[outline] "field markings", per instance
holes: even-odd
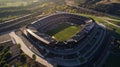
[[[67,40],[74,36],[77,32],[80,32],[77,30],[81,30],[76,26],[71,26],[59,32],[54,35],[55,39],[59,40],[57,41],[62,41]]]
[[[72,25],[68,23],[62,23],[60,24],[55,28],[46,32],[48,34],[52,36],[52,38],[56,39],[58,41],[64,41],[69,39],[75,35],[75,34],[81,30],[81,27],[80,26]]]

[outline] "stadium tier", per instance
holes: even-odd
[[[83,28],[82,26],[83,31],[87,33],[93,28],[95,23],[93,21],[92,22],[90,18],[88,18],[81,16],[75,15],[73,14],[64,13],[60,14],[57,14],[43,18],[39,20],[34,22],[26,28],[28,28],[28,30],[26,30],[28,33],[33,35],[34,33],[34,37],[35,37],[39,40],[45,43],[45,44],[49,44],[54,42],[55,44],[58,42],[57,40],[56,43],[55,42],[55,39],[51,36],[45,33],[45,32],[55,28],[55,27],[61,25],[59,24],[63,24],[63,27],[65,23],[67,23],[71,25],[71,26],[75,25],[73,26],[81,26],[82,23],[84,26]],[[75,36],[83,36],[81,35],[74,35],[73,38],[72,39],[69,39],[68,40],[69,41],[73,39],[74,42],[75,40],[75,42],[80,40],[81,39]],[[80,34],[80,30],[79,32],[76,32]],[[65,41],[67,42],[67,40]],[[76,40],[77,39],[79,40]]]
[[[54,64],[58,66],[59,67],[93,67],[94,65],[94,64],[99,57],[103,51],[105,49],[103,49],[105,45],[101,43],[104,41],[106,34],[106,29],[97,24],[93,19],[77,15],[68,13],[57,13],[43,18],[36,21],[27,26],[23,33],[24,33],[24,35],[33,45],[40,53],[39,52],[40,56],[41,57],[48,61],[48,63]],[[34,50],[33,51],[34,53]]]

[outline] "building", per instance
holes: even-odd
[[[45,60],[49,63],[53,65],[53,66],[55,65],[59,67],[93,67],[97,64],[96,63],[100,57],[102,53],[103,53],[105,48],[107,44],[103,44],[108,41],[105,39],[107,38],[106,36],[108,33],[105,27],[102,26],[96,23],[93,19],[77,15],[68,13],[57,13],[59,14],[54,14],[43,18],[36,21],[27,26],[24,30],[23,32],[22,30],[22,35],[18,35],[23,38],[24,37],[27,41],[31,43],[31,45],[26,44],[28,47],[32,45],[33,48],[36,48],[34,49],[33,49],[28,48],[34,53]],[[69,39],[61,42],[62,41],[58,41],[52,37],[52,36],[45,33],[47,31],[55,28],[62,23],[67,23],[71,25],[75,25],[83,27],[82,28],[82,29]],[[25,44],[25,41],[24,42]]]

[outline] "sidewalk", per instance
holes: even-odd
[[[42,58],[38,56],[34,53],[30,50],[29,49],[24,43],[21,38],[16,35],[15,32],[11,32],[10,35],[11,37],[15,39],[16,43],[21,45],[21,48],[25,54],[32,58],[33,53],[35,55],[36,55],[36,61],[48,67],[53,67],[53,65],[52,65]]]

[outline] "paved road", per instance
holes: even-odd
[[[78,7],[78,6],[73,6],[79,9],[82,9],[87,11],[95,12],[95,13],[98,13],[98,11],[94,11],[95,10],[87,9],[82,7]],[[116,27],[120,28],[120,26],[117,25],[106,20],[105,20],[105,18],[102,19],[108,23]],[[109,15],[109,14],[106,14],[106,15]],[[101,17],[99,17],[101,19]],[[113,20],[112,18],[111,20]],[[105,14],[105,13],[104,13]],[[110,18],[109,18],[110,19]],[[118,21],[118,20],[117,21]]]
[[[77,7],[76,8],[88,11],[97,13],[101,13],[107,15],[107,16],[111,16],[111,15],[104,13],[96,11],[89,9],[77,6],[73,6],[73,7]],[[105,19],[104,17],[103,20],[105,20],[107,23],[119,28],[120,28],[120,26],[110,22],[106,20]],[[102,18],[100,17],[99,17],[100,19]],[[113,20],[112,18],[111,20]],[[117,19],[116,21],[118,21]],[[117,16],[116,15],[116,17],[117,17]],[[109,17],[109,19],[110,19],[110,18]]]
[[[12,37],[15,39],[17,44],[21,44],[21,48],[25,54],[32,58],[33,53],[35,55],[36,55],[36,61],[48,67],[53,67],[53,65],[49,64],[47,61],[42,58],[38,56],[30,50],[24,43],[21,38],[16,35],[15,32],[11,32],[10,35]]]
[[[114,19],[106,17],[102,17],[105,19],[109,20],[120,21],[119,19]]]
[[[1,28],[0,30],[0,34],[4,32],[15,30],[17,28],[19,28],[19,26],[19,24],[20,26],[23,22],[24,24],[24,21],[28,22],[26,21],[30,19],[25,19],[20,21],[19,21],[15,23],[9,25]],[[98,12],[93,10],[84,8],[83,7],[73,6],[75,7],[79,9],[80,9],[93,12],[98,13]],[[21,18],[32,15],[33,14],[40,12],[38,13],[42,12],[40,11],[47,9],[45,8],[44,8],[39,11],[35,12],[31,14],[26,15],[22,17],[19,18]],[[6,21],[6,23],[12,21],[16,20],[14,19],[12,20]],[[38,14],[36,18],[38,18],[39,15]],[[16,27],[13,26],[18,26]],[[18,17],[17,19],[19,19]],[[115,24],[114,26],[116,26]],[[40,17],[41,17],[41,16],[40,15]],[[34,16],[34,18],[35,18],[35,17]],[[13,29],[10,29],[11,28]]]
[[[7,32],[13,31],[22,27],[34,21],[39,19],[40,18],[44,16],[40,15],[39,17],[35,17],[31,19],[31,18],[23,20],[20,21],[6,26],[5,27],[1,27],[0,30],[0,35],[4,34],[5,33],[9,33]]]
[[[9,20],[2,23],[0,23],[0,28],[1,26],[0,31],[0,36],[3,32],[3,34],[9,31],[11,31],[22,27],[23,26],[27,25],[27,24],[39,19],[40,18],[45,16],[41,15],[41,12],[47,8],[48,7],[44,8],[43,8],[35,12],[21,17]]]
[[[24,19],[26,20],[22,20],[16,23],[11,24],[4,27],[1,27],[0,30],[7,28],[12,27],[16,25],[29,20],[30,19]]]
[[[103,18],[103,20],[107,22],[107,23],[119,28],[120,28],[120,26],[108,21]],[[99,17],[100,19],[102,18],[100,17]]]

